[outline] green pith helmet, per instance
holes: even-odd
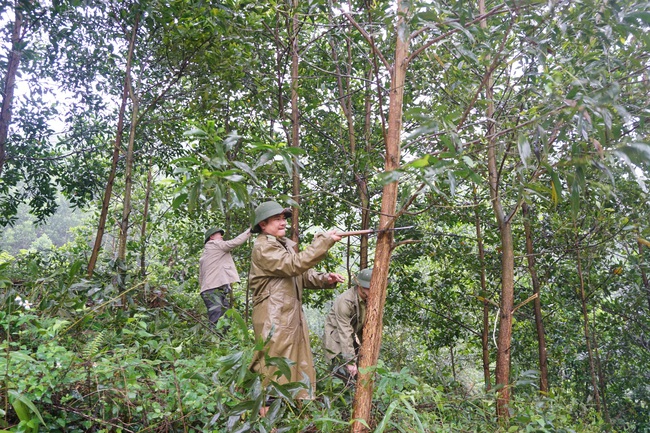
[[[205,232],[204,240],[204,244],[207,243],[212,235],[218,232],[222,233],[222,237],[225,233],[224,229],[216,227],[212,227]]]
[[[358,285],[365,288],[369,288],[372,274],[372,268],[366,268],[368,269],[361,270],[358,274],[356,278]]]
[[[275,215],[284,214],[287,219],[291,217],[292,213],[290,209],[285,209],[278,203],[274,201],[268,201],[260,204],[255,210],[255,218],[251,232],[254,233],[260,233],[261,229],[259,223]]]

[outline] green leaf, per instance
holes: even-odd
[[[239,351],[219,358],[218,362],[222,365],[222,371],[227,370],[231,368],[237,364],[243,357],[244,351]]]
[[[270,385],[277,393],[277,395],[283,397],[289,401],[292,401],[293,399],[292,395],[290,391],[287,387],[276,382],[271,382]]]
[[[204,138],[202,137],[208,137],[208,133],[203,130],[198,128],[193,128],[189,130],[188,130],[183,133],[183,136],[192,136]]]
[[[378,425],[374,432],[377,433],[383,433],[386,428],[389,421],[393,413],[396,409],[398,404],[399,404],[399,400],[393,400],[395,401],[391,402],[384,415],[384,416],[381,421]]]
[[[281,417],[283,412],[282,409],[282,400],[280,399],[275,399],[271,404],[268,411],[266,416],[272,424],[276,423]]]
[[[423,12],[415,14],[414,18],[418,17],[417,18],[422,21],[437,22],[439,21],[439,17],[438,12],[437,10],[432,8]]]
[[[635,142],[622,146],[612,152],[618,156],[622,159],[626,160],[636,165],[646,164],[650,164],[650,144],[641,142]]]
[[[30,362],[35,362],[37,361],[25,353],[20,351],[10,351],[8,356],[12,359],[20,361]],[[3,355],[0,359],[1,359],[5,358],[4,357]]]
[[[636,23],[637,20],[639,20],[646,24],[650,24],[650,12],[640,11],[636,12],[633,12],[625,16],[624,19],[625,21],[630,22]]]
[[[173,199],[172,204],[172,208],[177,209],[181,206],[180,205],[186,201],[188,197],[188,193],[183,193],[178,195]]]
[[[528,165],[527,162],[531,156],[532,153],[530,144],[527,138],[524,133],[519,133],[517,142],[519,154],[521,160],[526,169]]]
[[[545,167],[551,178],[551,200],[556,207],[562,194],[562,185],[557,173],[552,166],[547,163],[543,163],[544,168]]]
[[[31,417],[27,407],[23,402],[19,400],[12,401],[12,405],[19,419],[24,422],[28,421]]]
[[[229,412],[229,416],[240,416],[245,412],[253,410],[257,403],[253,400],[248,400],[234,406]]]
[[[246,179],[244,177],[238,174],[233,174],[231,175],[227,175],[223,178],[231,182],[242,182]]]
[[[423,425],[416,411],[413,407],[408,401],[407,397],[403,396],[399,396],[402,403],[405,407],[405,412],[407,412],[416,422],[418,426],[418,431],[422,433],[426,433]]]
[[[242,332],[247,333],[248,329],[248,327],[241,314],[235,309],[229,309],[227,313],[228,316],[236,325]]]
[[[19,393],[14,390],[9,390],[9,395],[14,397],[14,402],[19,401],[30,409],[32,413],[36,415],[41,423],[45,425],[45,423],[39,411],[33,403],[25,396]]]
[[[430,155],[426,155],[423,157],[415,160],[405,165],[405,167],[422,168],[430,165],[429,161],[430,157]]]
[[[402,174],[403,173],[399,170],[392,170],[394,171],[382,172],[378,177],[381,183],[381,185],[386,185],[397,181],[401,178]]]
[[[455,195],[456,189],[456,179],[453,171],[449,171],[447,172],[448,176],[448,180],[450,188],[450,195],[453,197]]]
[[[282,157],[281,162],[282,162],[289,177],[292,177],[293,173],[293,159],[290,155],[286,154],[282,154],[281,157]]]
[[[266,364],[274,366],[278,368],[278,372],[276,372],[276,376],[280,374],[286,377],[289,381],[291,378],[291,366],[294,362],[284,357],[266,357]]]
[[[454,21],[448,21],[447,24],[451,27],[460,30],[467,38],[470,42],[474,42],[474,38],[467,28],[464,27],[461,23]]]
[[[581,199],[580,194],[580,189],[577,183],[575,182],[571,185],[570,194],[570,200],[572,215],[574,219],[578,217],[580,207],[580,203]]]
[[[80,260],[76,260],[70,267],[69,271],[68,272],[68,277],[72,278],[73,277],[78,274],[79,271],[83,265],[83,262]]]
[[[187,163],[189,164],[185,164],[190,166],[195,165],[199,165],[202,163],[196,157],[192,156],[189,156],[185,157],[179,158],[172,161],[172,165],[177,166],[183,166],[183,163]]]
[[[255,181],[257,182],[258,180],[256,175],[252,168],[247,164],[243,162],[239,161],[234,161],[231,163],[248,175]]]

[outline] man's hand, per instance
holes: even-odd
[[[355,377],[357,375],[358,371],[356,364],[349,364],[345,366],[348,370],[351,376]]]
[[[335,273],[329,273],[328,276],[328,283],[331,285],[337,283],[341,283],[345,281],[344,277],[342,275]]]
[[[332,239],[337,242],[341,240],[342,238],[338,233],[340,232],[336,229],[334,229],[327,232],[331,239]]]

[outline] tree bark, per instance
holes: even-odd
[[[644,289],[645,289],[648,302],[648,306],[650,309],[650,283],[647,274],[645,270],[643,258],[644,252],[644,247],[643,243],[639,240],[637,240],[639,258],[641,259],[639,262],[639,267],[642,279]]]
[[[499,172],[497,164],[496,140],[489,138],[488,143],[488,163],[490,194],[500,236],[501,246],[501,297],[499,311],[499,331],[497,341],[497,348],[495,378],[496,385],[500,388],[497,394],[497,416],[501,419],[507,419],[509,415],[508,405],[510,397],[509,380],[511,355],[510,350],[512,326],[512,313],[514,305],[514,259],[513,242],[511,222],[505,214],[500,198],[499,189],[500,185]],[[488,136],[492,136],[494,109],[491,88],[485,93],[488,100],[488,111],[487,116],[489,125],[487,131]]]
[[[475,223],[477,239],[478,255],[480,266],[480,277],[481,293],[483,297],[483,321],[481,335],[482,356],[484,383],[486,390],[491,390],[491,385],[490,361],[489,346],[489,319],[490,305],[488,301],[488,294],[486,281],[485,254],[481,226],[481,219],[478,210],[478,198],[476,194],[476,188],[474,185]]]
[[[393,231],[379,232],[367,308],[367,320],[363,332],[364,338],[360,349],[358,382],[353,405],[353,418],[364,420],[369,426],[371,423],[371,412],[374,372],[372,368],[377,364],[383,329],[383,316],[386,294],[388,273],[393,246]],[[408,65],[407,60],[410,43],[407,18],[410,4],[405,1],[397,1],[397,31],[395,61],[391,71],[391,82],[389,104],[389,124],[385,150],[385,171],[390,172],[400,167],[404,85]],[[386,184],[383,188],[383,192],[379,225],[380,229],[393,227],[397,201],[398,181]],[[352,431],[356,433],[369,431],[361,422],[355,421],[352,426]]]
[[[131,78],[127,76],[130,97],[132,105],[131,123],[129,133],[129,140],[125,157],[125,181],[122,219],[120,225],[119,243],[117,259],[118,265],[118,273],[120,277],[118,284],[120,288],[121,293],[124,289],[126,270],[126,255],[130,212],[131,214],[131,200],[133,180],[132,177],[134,161],[134,152],[135,140],[139,107],[139,101],[132,84]]]
[[[355,179],[360,197],[361,209],[361,229],[364,230],[370,228],[370,194],[367,182],[367,170],[363,167],[357,166],[357,173],[355,173]],[[374,65],[370,66],[365,84],[364,119],[364,135],[365,151],[370,152],[371,148],[372,112],[372,92],[371,81],[373,77],[373,71]],[[362,235],[360,238],[360,269],[364,269],[368,267],[369,263],[368,251],[369,243],[369,235]]]
[[[587,302],[584,284],[584,277],[583,273],[580,247],[579,240],[576,233],[575,249],[576,247],[576,257],[577,271],[579,279],[579,290],[583,319],[583,329],[587,348],[591,379],[593,389],[592,391],[595,405],[598,412],[601,412],[600,395],[598,381],[596,374],[593,351],[591,342],[589,324]]]
[[[355,173],[355,177],[361,205],[361,230],[365,230],[369,228],[370,224],[370,200],[366,176],[364,173]],[[365,269],[369,267],[368,247],[369,243],[368,242],[369,235],[360,235],[359,268],[361,269]]]
[[[502,250],[501,265],[501,299],[499,311],[499,330],[497,340],[497,350],[495,376],[495,382],[499,390],[497,394],[497,415],[500,420],[509,419],[509,408],[510,395],[509,380],[511,355],[510,351],[512,328],[512,314],[514,303],[514,257],[511,224],[503,216],[500,202],[497,198],[494,203],[495,211],[498,220]]]
[[[140,274],[142,278],[146,277],[146,249],[147,239],[146,234],[147,222],[150,198],[151,194],[152,180],[152,165],[150,161],[147,179],[146,192],[145,196],[144,207],[142,218],[141,230],[140,237],[141,241],[140,264]]]
[[[450,345],[450,359],[452,371],[452,376],[454,381],[457,381],[456,366],[454,354],[454,344]]]
[[[512,315],[514,304],[514,252],[511,222],[504,211],[500,195],[500,173],[497,161],[497,142],[493,135],[495,123],[494,119],[495,109],[493,98],[493,83],[491,71],[487,69],[485,79],[485,95],[487,103],[486,117],[487,125],[486,135],[488,139],[487,160],[490,196],[501,240],[501,296],[499,312],[499,331],[497,339],[497,347],[495,377],[495,383],[498,388],[496,409],[498,419],[504,420],[509,418],[508,406],[510,398],[509,378],[510,372],[510,351],[512,327]],[[483,16],[486,12],[484,0],[479,0],[479,13]],[[480,24],[481,28],[486,29],[487,25],[486,19],[481,19]]]
[[[611,424],[611,420],[609,414],[607,402],[606,383],[605,374],[602,368],[601,363],[600,356],[598,348],[598,342],[595,332],[591,332],[592,339],[594,344],[594,352],[597,371],[599,382],[599,393],[601,400],[603,418],[606,423]],[[595,314],[594,319],[595,321]]]
[[[291,105],[292,109],[291,114],[292,125],[291,146],[296,148],[300,148],[300,116],[298,106],[299,68],[298,37],[299,28],[298,11],[298,0],[292,0],[293,11],[290,28],[292,53],[291,80]],[[300,176],[298,160],[297,156],[293,156],[293,163],[292,186],[292,198],[296,203],[300,204]],[[299,207],[295,206],[292,212],[292,227],[291,238],[296,244],[296,251],[298,251],[300,229],[299,222]]]
[[[11,39],[11,47],[7,61],[7,70],[4,81],[2,104],[0,108],[0,177],[2,174],[4,165],[7,160],[7,154],[6,145],[9,128],[12,118],[12,110],[15,86],[15,82],[22,54],[20,47],[24,33],[23,20],[23,16],[17,1],[14,4],[14,10],[15,16]]]
[[[527,262],[533,288],[533,294],[537,295],[533,303],[535,324],[537,333],[538,343],[538,353],[540,373],[540,391],[545,394],[549,393],[548,376],[548,363],[545,336],[545,331],[542,318],[541,303],[541,293],[539,280],[536,271],[536,267],[531,226],[529,218],[529,207],[525,202],[522,206],[522,211],[524,219],[524,224],[526,243]]]
[[[88,278],[92,278],[101,247],[113,188],[117,172],[117,167],[121,151],[121,144],[124,127],[124,120],[127,102],[129,95],[129,80],[137,32],[139,19],[139,14],[132,30],[125,71],[125,78],[122,99],[118,117],[118,121],[115,140],[114,142],[111,168],[104,194],[97,231],[93,248],[89,261],[87,271]]]

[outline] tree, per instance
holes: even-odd
[[[372,398],[372,372],[371,367],[376,365],[381,344],[383,316],[390,260],[393,248],[393,232],[383,230],[378,236],[368,302],[367,322],[364,328],[364,339],[359,356],[359,382],[354,401],[354,418],[369,421]],[[385,144],[385,173],[390,173],[400,168],[401,151],[400,147],[402,128],[403,100],[410,41],[408,18],[410,6],[407,2],[398,2],[397,10],[395,59],[392,65],[384,64],[390,71],[391,80],[389,94],[388,132]],[[386,183],[383,189],[379,229],[394,228],[398,182],[394,180]],[[358,421],[353,424],[353,432],[367,431],[366,427]],[[347,17],[353,22],[352,17]]]
[[[546,338],[544,328],[541,299],[541,286],[537,274],[533,236],[530,219],[530,212],[528,204],[524,203],[522,206],[522,212],[526,241],[526,248],[528,267],[531,279],[531,283],[533,288],[534,304],[534,310],[535,326],[537,334],[539,359],[540,383],[540,392],[545,393],[549,393],[548,374],[548,359],[546,347]]]
[[[2,104],[0,110],[0,175],[2,175],[3,168],[7,157],[6,145],[11,118],[16,78],[20,63],[23,42],[27,26],[23,22],[23,9],[27,4],[27,2],[17,2],[14,5],[14,18],[11,36],[9,53],[7,57],[7,68],[4,80]]]

